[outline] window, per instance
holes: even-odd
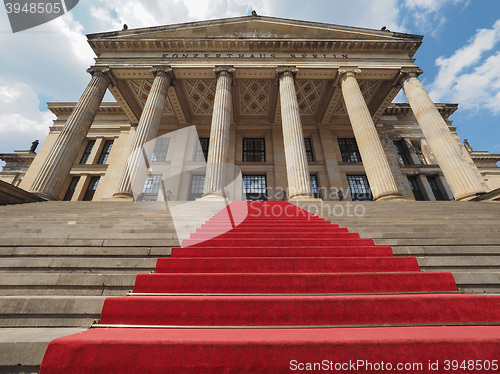
[[[316,175],[310,175],[310,179],[311,189],[314,197],[317,198],[319,197],[319,191],[318,180]]]
[[[266,162],[265,151],[265,138],[243,138],[243,162]]]
[[[438,183],[438,176],[427,176],[428,181],[432,191],[436,200],[440,201],[444,201],[446,200],[444,197],[443,193],[442,193]]]
[[[428,165],[428,163],[423,153],[418,147],[414,147],[415,149],[415,151],[421,165]]]
[[[84,196],[83,201],[90,201],[92,200],[99,183],[100,177],[92,177],[88,185],[86,192]]]
[[[106,163],[111,150],[113,144],[113,140],[107,140],[105,143],[98,161],[98,164],[104,164]]]
[[[342,157],[342,161],[355,163],[362,162],[361,156],[355,139],[353,138],[339,138],[338,141]]]
[[[155,140],[155,144],[153,152],[151,158],[151,162],[165,162],[168,151],[169,144],[170,140],[169,138],[156,138]]]
[[[193,201],[197,199],[197,198],[201,198],[204,192],[205,176],[203,175],[193,175],[191,181],[190,194],[188,200]]]
[[[267,196],[266,191],[267,187],[266,176],[264,175],[244,175],[243,178],[243,191],[246,195],[247,200],[267,200]]]
[[[93,148],[95,144],[95,140],[89,140],[86,147],[84,152],[80,161],[80,164],[86,164],[88,160]]]
[[[404,140],[400,140],[402,141],[395,141],[393,142],[397,152],[399,159],[401,165],[409,165],[411,164],[409,156],[407,147]]]
[[[408,177],[408,181],[409,183],[414,196],[415,200],[419,201],[423,201],[425,200],[421,190],[419,186],[418,181],[416,177]]]
[[[308,162],[314,162],[314,156],[313,151],[311,138],[304,138],[304,142],[307,159]]]
[[[149,174],[146,178],[141,196],[141,201],[155,201],[157,200],[160,187],[161,183],[161,179],[162,175],[160,174]]]
[[[72,198],[74,194],[80,178],[78,175],[77,177],[73,177],[67,190],[65,195],[63,199],[63,201],[71,201]]]
[[[353,201],[368,201],[372,200],[372,196],[369,184],[366,175],[347,175],[348,182],[351,195]]]
[[[197,145],[197,147],[194,160],[196,162],[205,162],[208,158],[209,142],[210,138],[199,138],[199,145]]]

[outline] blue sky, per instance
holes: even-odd
[[[0,153],[7,153],[17,149],[28,149],[35,138],[43,142],[54,117],[46,108],[46,102],[77,101],[91,78],[85,71],[93,62],[93,53],[86,41],[86,34],[120,29],[124,22],[133,28],[228,17],[247,15],[254,9],[262,15],[378,29],[386,25],[390,30],[424,35],[424,41],[416,56],[416,63],[425,72],[419,77],[435,102],[460,103],[459,110],[451,117],[462,139],[466,138],[475,150],[487,150],[493,153],[500,153],[500,0],[494,0],[222,0],[80,0],[79,4],[68,14],[44,25],[15,34],[11,32],[5,9],[0,10],[0,147]],[[404,95],[399,94],[397,100],[404,100]],[[105,99],[113,100],[109,93]]]

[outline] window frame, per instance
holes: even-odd
[[[348,183],[350,193],[352,201],[372,201],[373,197],[367,176],[359,174],[350,174],[346,175]],[[358,185],[354,185],[354,180],[361,181],[363,182]]]
[[[64,196],[63,201],[71,201],[76,191],[76,189],[80,180],[81,177],[79,176],[73,176],[68,187]]]
[[[249,174],[247,175],[243,175],[243,192],[246,196],[248,200],[256,200],[267,201],[268,197],[267,196],[267,175],[263,174]],[[252,178],[257,179],[258,184],[256,189],[254,184],[247,183],[247,181]],[[252,187],[250,189],[246,188],[250,186]]]
[[[199,142],[196,146],[196,148],[194,158],[194,162],[207,162],[210,142],[210,138],[199,138]]]
[[[101,165],[105,165],[108,159],[114,143],[114,140],[106,140],[101,151],[97,164]]]
[[[407,176],[407,179],[413,194],[416,201],[425,201],[425,198],[417,176]],[[415,185],[416,189],[413,188]]]
[[[265,138],[243,138],[242,143],[242,162],[249,163],[266,163],[266,151]],[[259,146],[256,146],[258,140],[261,144]],[[261,146],[262,149],[257,149]],[[248,146],[251,144],[250,149]]]
[[[160,137],[155,139],[155,143],[152,154],[151,155],[150,162],[155,163],[159,163],[166,162],[166,160],[170,144],[170,138],[164,138]]]
[[[309,138],[304,138],[304,145],[306,153],[306,157],[308,162],[315,162],[314,152],[312,138],[308,137]]]
[[[95,147],[96,140],[94,139],[90,139],[87,143],[79,163],[81,165],[87,164],[88,161],[92,152],[94,145]]]
[[[406,166],[407,165],[411,165],[414,163],[412,163],[407,144],[406,144],[405,140],[394,140],[393,143],[397,153],[400,165]]]
[[[86,191],[83,198],[83,201],[92,201],[99,184],[101,176],[94,176],[92,177],[91,177],[86,189]],[[94,186],[94,187],[91,186],[95,185]]]
[[[354,163],[362,163],[361,155],[355,138],[337,138],[337,140],[342,159],[343,162]]]

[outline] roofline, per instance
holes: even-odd
[[[304,26],[321,26],[329,28],[333,27],[343,29],[347,31],[351,30],[366,31],[372,33],[376,33],[386,37],[389,33],[394,37],[409,39],[420,41],[424,38],[422,35],[402,33],[400,32],[385,31],[359,27],[338,25],[319,22],[296,20],[284,18],[257,15],[257,16],[251,15],[247,16],[224,18],[218,18],[210,20],[198,21],[174,24],[124,30],[87,34],[88,41],[108,37],[123,35],[133,35],[142,32],[151,32],[169,30],[174,30],[179,28],[183,28],[191,26],[199,26],[210,25],[216,22],[241,21],[250,19],[254,19],[274,21],[283,21],[289,23],[293,23]]]

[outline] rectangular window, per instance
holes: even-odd
[[[107,140],[105,143],[98,161],[98,164],[106,164],[108,157],[111,151],[111,149],[113,145],[113,140]]]
[[[86,164],[88,160],[96,141],[94,140],[89,140],[86,147],[84,152],[80,161],[80,164]]]
[[[311,138],[304,138],[304,142],[307,159],[308,162],[314,162],[314,157]]]
[[[75,176],[77,177],[73,177],[67,190],[65,195],[63,199],[63,201],[71,201],[72,198],[74,194],[80,178],[79,176]]]
[[[166,160],[167,155],[169,146],[170,139],[168,138],[160,138],[162,137],[155,139],[155,144],[152,156],[151,157],[151,162],[165,162]]]
[[[156,201],[158,197],[159,190],[160,190],[162,174],[149,174],[146,178],[141,196],[141,201]]]
[[[367,177],[364,175],[347,175],[348,182],[351,195],[353,201],[372,201],[372,196],[370,188]]]
[[[92,177],[88,185],[86,192],[84,196],[83,201],[90,201],[93,199],[96,189],[97,189],[100,178],[101,177]]]
[[[193,175],[191,181],[190,193],[189,198],[188,200],[193,201],[197,199],[197,198],[201,198],[204,192],[205,176],[203,175]]]
[[[412,191],[415,199],[417,201],[423,201],[425,200],[419,185],[416,177],[407,177]]]
[[[243,138],[243,162],[266,162],[265,151],[265,138]]]
[[[438,176],[427,176],[428,181],[435,198],[438,201],[444,201],[446,200],[439,186],[438,181]]]
[[[415,147],[415,151],[419,160],[421,165],[428,165],[428,163],[422,151],[419,149]]]
[[[355,139],[353,138],[339,138],[338,141],[342,157],[342,161],[345,162],[357,163],[362,162],[361,156]]]
[[[319,190],[318,179],[316,175],[310,175],[310,181],[311,187],[313,194],[314,197],[317,198],[319,197]]]
[[[196,151],[194,159],[195,162],[206,162],[208,158],[209,142],[210,138],[199,138],[199,145],[197,145]]]
[[[409,165],[411,164],[410,159],[408,152],[408,150],[404,140],[400,140],[402,141],[395,141],[393,142],[397,152],[399,159],[401,165]]]
[[[267,187],[266,176],[264,175],[244,175],[243,178],[243,191],[246,195],[247,200],[267,200],[267,196],[266,191]]]

